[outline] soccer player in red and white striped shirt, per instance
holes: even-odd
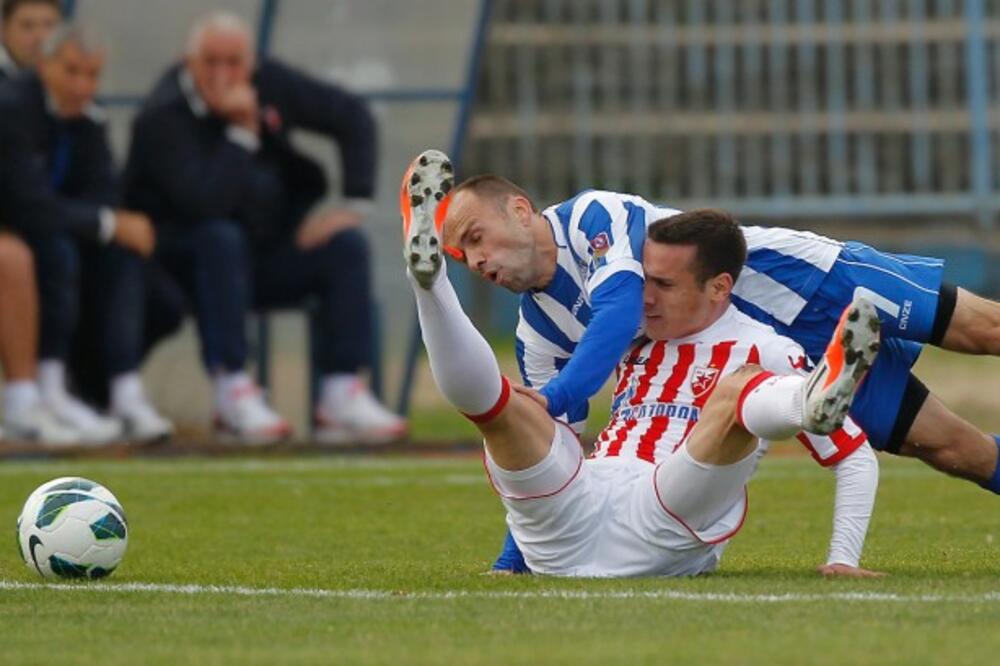
[[[531,569],[538,573],[580,576],[690,575],[714,570],[728,541],[738,530],[746,516],[746,484],[768,440],[790,437],[802,431],[815,458],[839,469],[835,535],[827,568],[857,575],[873,574],[857,567],[877,484],[877,465],[863,434],[849,422],[842,428],[853,394],[877,352],[879,321],[872,304],[856,300],[845,312],[822,362],[808,376],[801,348],[740,314],[730,304],[730,294],[746,255],[745,240],[732,218],[714,211],[694,211],[652,225],[642,261],[646,277],[644,322],[647,339],[638,341],[620,364],[612,421],[601,436],[597,452],[586,462],[571,428],[550,418],[531,390],[512,386],[501,376],[493,353],[463,312],[445,272],[440,231],[452,184],[451,165],[442,153],[427,150],[413,162],[403,181],[404,250],[432,372],[441,392],[484,434],[486,470],[507,511],[509,526]]]

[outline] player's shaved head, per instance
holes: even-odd
[[[691,267],[697,278],[703,284],[719,274],[729,274],[735,283],[746,260],[747,254],[746,242],[738,223],[729,213],[718,209],[697,209],[672,216],[655,222],[648,227],[647,236],[653,242],[665,244],[695,246],[695,266]]]
[[[465,179],[454,191],[455,195],[463,191],[472,193],[479,198],[495,202],[499,206],[503,206],[507,198],[511,196],[517,196],[522,197],[530,203],[532,212],[539,212],[528,193],[523,189],[509,180],[500,176],[492,174],[482,174]]]
[[[460,256],[470,269],[497,285],[517,293],[533,288],[543,288],[555,273],[555,245],[550,229],[525,191],[507,179],[490,174],[469,178],[452,190],[442,232],[445,245],[456,250],[453,256]]]

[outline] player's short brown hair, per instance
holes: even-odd
[[[0,15],[3,21],[7,21],[21,6],[32,4],[41,4],[48,5],[55,9],[62,16],[62,6],[60,0],[2,0],[2,9],[0,9]]]
[[[718,209],[697,209],[659,220],[649,226],[647,232],[648,239],[656,243],[696,246],[696,261],[695,274],[701,284],[720,274],[729,274],[736,281],[746,260],[747,254],[746,242],[738,223],[729,213]]]
[[[523,189],[509,180],[500,176],[492,174],[480,174],[466,179],[454,189],[455,194],[464,190],[473,191],[477,196],[494,200],[500,205],[510,196],[520,196],[525,198],[531,206],[532,211],[537,213],[538,209],[529,194]]]

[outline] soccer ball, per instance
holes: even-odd
[[[128,531],[125,513],[117,499],[108,489],[92,481],[78,477],[61,477],[48,482],[36,489],[28,498],[17,521],[17,531],[19,551],[27,566],[46,578],[101,578],[110,574],[120,563],[127,547]]]

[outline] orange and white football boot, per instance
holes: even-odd
[[[855,392],[873,363],[879,350],[880,321],[875,306],[869,301],[861,297],[856,297],[843,312],[829,344],[821,360],[808,378],[803,395],[804,406],[803,429],[814,434],[828,434],[841,427],[851,405]]]
[[[411,273],[421,287],[430,288],[444,260],[442,253],[444,249],[441,234],[454,183],[453,165],[447,155],[438,150],[430,149],[423,152],[414,159],[404,175],[400,193],[400,205],[403,222],[403,256]]]

